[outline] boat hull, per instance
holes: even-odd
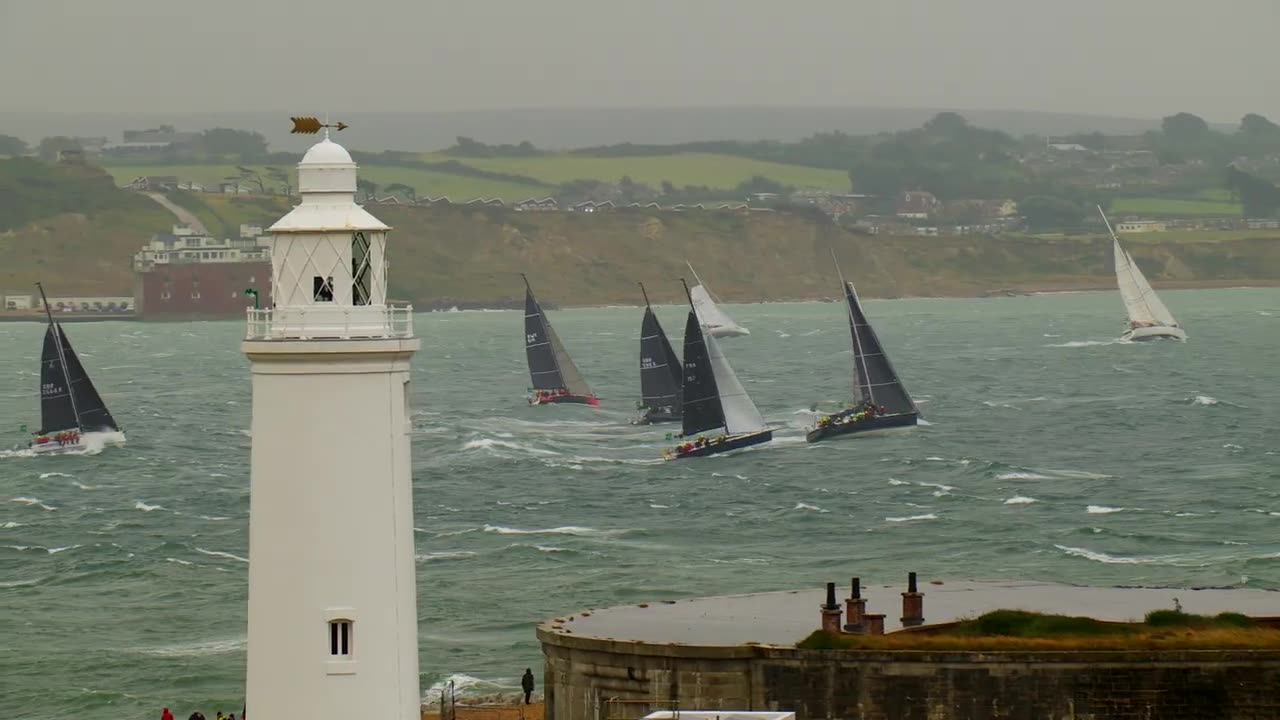
[[[773,437],[773,430],[765,430],[754,433],[746,433],[734,435],[726,435],[709,442],[703,446],[694,448],[686,452],[674,450],[664,454],[664,459],[671,460],[709,456],[728,452],[771,441]]]
[[[1143,327],[1130,329],[1124,332],[1121,337],[1121,341],[1140,342],[1159,340],[1169,340],[1186,341],[1187,335],[1183,328],[1163,326]]]
[[[904,413],[900,414],[876,416],[854,422],[835,424],[815,428],[806,434],[806,441],[812,443],[843,436],[847,436],[874,431],[913,427],[917,425],[919,415],[915,413]]]
[[[581,404],[595,406],[599,406],[599,399],[594,396],[570,395],[561,395],[547,398],[531,398],[529,402],[533,405],[558,404]]]

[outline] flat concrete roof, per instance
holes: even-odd
[[[562,616],[543,625],[552,633],[563,627],[574,636],[664,644],[723,646],[755,644],[792,646],[820,627],[820,607],[825,601],[825,588],[691,599],[621,606]],[[921,582],[918,589],[924,594],[925,624],[950,622],[999,609],[1014,609],[1118,621],[1139,620],[1152,610],[1174,609],[1176,597],[1186,613],[1214,615],[1229,611],[1257,617],[1280,616],[1280,592],[1254,589],[1216,589],[1092,587],[1021,581],[973,582]],[[884,613],[886,632],[901,629],[901,595],[906,585],[863,586],[867,613]],[[850,587],[837,585],[837,599],[842,609]]]

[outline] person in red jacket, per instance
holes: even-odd
[[[170,711],[166,706],[162,711],[161,720],[174,720],[174,717]]]

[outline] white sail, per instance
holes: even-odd
[[[1158,297],[1133,259],[1120,245],[1117,239],[1113,239],[1115,266],[1119,288],[1131,324],[1178,327],[1177,322]]]
[[[706,345],[722,406],[726,429],[731,434],[752,433],[764,430],[768,427],[764,419],[742,386],[714,338],[709,332],[703,332]]]
[[[749,331],[738,324],[717,306],[710,293],[702,283],[689,263],[689,267],[697,284],[690,289],[690,296],[700,323],[712,337],[725,337],[749,335]]]

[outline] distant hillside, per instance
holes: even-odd
[[[152,233],[166,229],[174,222],[171,215],[147,198],[119,189],[112,182],[110,176],[93,167],[49,165],[26,159],[0,160],[0,291],[29,292],[36,281],[44,281],[52,292],[60,294],[128,295],[132,292],[130,257]]]
[[[686,259],[719,295],[731,302],[824,298],[838,294],[827,249],[835,248],[846,273],[867,296],[975,296],[1002,290],[1114,288],[1110,241],[1099,237],[896,237],[860,235],[836,226],[818,213],[657,212],[541,213],[461,206],[416,207],[377,205],[368,209],[393,227],[389,253],[392,295],[421,307],[516,306],[523,298],[519,272],[527,272],[545,303],[562,306],[638,303],[636,281],[645,281],[655,302],[681,302],[678,278],[687,274]],[[60,212],[0,233],[0,291],[25,290],[42,279],[60,294],[126,295],[132,292],[131,256],[151,234],[169,229],[174,218],[149,199],[106,185],[87,212]],[[1280,233],[1153,233],[1125,238],[1131,251],[1157,285],[1280,285]],[[171,199],[195,213],[213,232],[230,236],[242,222],[269,224],[287,209],[282,198],[173,192]],[[79,170],[54,169],[51,175],[31,176],[46,188],[80,187]]]
[[[942,108],[775,107],[722,107],[716,108],[518,109],[430,113],[330,113],[353,126],[345,134],[347,146],[368,151],[397,150],[428,151],[448,147],[459,134],[497,143],[514,143],[527,140],[542,148],[561,149],[628,142],[666,144],[713,140],[765,140],[794,141],[814,133],[838,130],[855,135],[915,128],[941,110],[958,110],[975,125],[1004,131],[1017,136],[1028,134],[1061,135],[1094,131],[1110,134],[1134,134],[1159,127],[1159,120],[1025,111]],[[0,111],[0,132],[17,135],[34,144],[47,135],[104,136],[119,140],[121,131],[167,124],[188,130],[228,127],[262,132],[276,151],[303,151],[313,140],[287,134],[290,127],[285,113],[235,113],[213,114],[161,113],[115,114],[87,113],[67,114]]]
[[[835,226],[816,214],[764,213],[653,213],[622,211],[589,215],[568,213],[522,213],[493,209],[446,207],[417,208],[381,206],[370,209],[395,228],[390,243],[392,293],[423,307],[517,305],[523,296],[519,273],[525,271],[540,289],[540,298],[560,306],[636,303],[636,280],[645,282],[654,301],[681,302],[678,278],[687,274],[686,259],[694,264],[702,278],[725,300],[742,302],[819,298],[837,295],[828,248],[835,248],[847,273],[867,296],[975,296],[1002,289],[1017,290],[1109,288],[1115,283],[1109,238],[1081,237],[1042,239],[1023,237],[893,237],[860,235]],[[1270,236],[1151,236],[1130,243],[1131,251],[1154,281],[1188,285],[1280,283],[1280,236]]]

